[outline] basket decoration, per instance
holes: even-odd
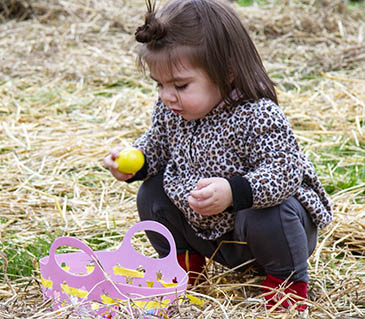
[[[97,318],[111,318],[119,307],[127,304],[133,308],[141,308],[149,313],[158,314],[160,310],[178,301],[179,297],[187,289],[188,277],[184,269],[180,267],[177,261],[175,243],[172,235],[164,225],[153,221],[142,221],[131,227],[127,232],[119,248],[112,251],[93,251],[88,245],[74,237],[59,237],[51,245],[49,255],[40,259],[40,271],[43,295],[45,299],[51,299],[55,310],[74,304],[81,305],[77,307],[79,313],[84,312],[93,315]],[[163,258],[151,258],[143,255],[136,251],[131,244],[131,238],[137,231],[148,230],[158,232],[166,238],[170,246],[169,255]],[[62,246],[70,246],[78,248],[80,252],[56,254],[56,249]]]

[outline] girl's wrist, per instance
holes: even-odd
[[[231,178],[226,178],[229,183],[231,188],[232,194],[232,209],[233,211],[237,211],[252,207],[253,201],[252,189],[250,184],[248,180],[244,177],[240,176],[235,176]]]

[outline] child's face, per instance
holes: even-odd
[[[206,73],[202,70],[198,68],[193,68],[188,61],[182,59],[180,68],[175,67],[170,71],[168,67],[158,68],[150,68],[151,77],[157,82],[159,89],[159,94],[163,103],[173,112],[180,115],[186,120],[193,120],[200,119],[206,116],[222,99],[218,86],[212,82]]]

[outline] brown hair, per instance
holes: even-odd
[[[187,56],[193,67],[201,68],[220,89],[221,94],[226,103],[233,104],[245,100],[257,100],[264,97],[268,98],[278,103],[274,85],[265,70],[260,57],[251,39],[242,23],[230,6],[218,0],[173,0],[157,12],[155,0],[146,0],[147,10],[144,25],[137,28],[135,35],[137,41],[143,43],[139,52],[139,63],[143,68],[146,63],[150,66],[156,63],[167,63],[169,67],[178,66],[182,56]],[[236,89],[239,96],[237,101],[232,100],[230,96],[232,89]]]

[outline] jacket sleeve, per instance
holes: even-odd
[[[135,141],[134,146],[141,149],[145,157],[145,164],[141,171],[137,173],[135,178],[132,180],[145,179],[152,175],[155,175],[165,167],[167,162],[170,157],[168,133],[168,124],[166,118],[166,113],[167,109],[162,102],[159,100],[155,103],[152,115],[152,124],[146,132]]]
[[[248,134],[245,143],[245,155],[248,160],[251,168],[247,174],[243,177],[249,184],[252,195],[252,207],[259,208],[274,206],[294,195],[302,183],[303,175],[303,165],[300,154],[301,154],[299,147],[288,121],[284,114],[276,104],[271,101],[265,99],[258,102],[258,107],[254,109],[248,122]]]

